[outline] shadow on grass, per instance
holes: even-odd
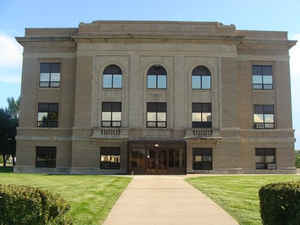
[[[7,173],[8,172],[13,172],[13,167],[0,167],[0,173],[3,172]]]

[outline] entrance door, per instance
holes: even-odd
[[[186,170],[186,161],[185,144],[181,142],[177,143],[176,142],[168,143],[159,142],[159,144],[155,142],[151,143],[141,143],[135,144],[131,143],[129,146],[129,173],[140,174],[185,174]],[[139,148],[136,147],[139,146]]]

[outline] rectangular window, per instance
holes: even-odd
[[[276,169],[276,162],[275,149],[271,148],[256,148],[256,169]]]
[[[253,89],[260,90],[269,90],[273,88],[272,68],[272,66],[270,65],[253,65],[252,68],[252,85]]]
[[[195,128],[211,128],[212,126],[212,112],[211,103],[192,103],[192,127]]]
[[[104,74],[103,77],[103,88],[122,88],[122,74]]]
[[[209,75],[192,75],[192,89],[210,89],[211,87],[211,76]]]
[[[56,168],[56,147],[37,147],[36,150],[36,167],[39,168]]]
[[[102,105],[102,117],[101,126],[104,127],[121,127],[121,108],[122,106],[120,102],[103,102]]]
[[[167,76],[165,75],[147,75],[147,88],[151,88],[166,89],[167,87]]]
[[[206,148],[194,148],[193,151],[193,170],[212,170],[212,149]]]
[[[39,103],[38,106],[38,119],[37,126],[40,127],[58,127],[58,103]]]
[[[274,105],[254,105],[254,128],[257,129],[274,129],[275,127],[274,109]]]
[[[120,169],[120,148],[118,147],[102,147],[100,150],[100,169]]]
[[[166,128],[167,126],[167,104],[165,103],[147,103],[147,116],[146,127],[151,128]]]
[[[40,63],[40,87],[43,88],[56,88],[60,87],[60,82],[61,78],[60,71],[60,63]]]

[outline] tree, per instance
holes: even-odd
[[[14,158],[16,154],[16,143],[15,139],[16,133],[16,128],[18,124],[18,120],[16,119],[12,119],[10,115],[5,111],[7,110],[0,109],[0,154],[2,155],[4,168],[6,166],[6,162],[9,156],[13,156],[13,161],[14,163]]]
[[[19,115],[20,105],[20,97],[16,100],[15,101],[14,97],[10,97],[8,98],[7,99],[8,106],[5,110],[7,114],[8,113],[11,117],[13,119],[18,119]]]

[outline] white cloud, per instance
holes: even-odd
[[[22,63],[22,47],[14,38],[2,33],[0,33],[0,68],[20,68]]]

